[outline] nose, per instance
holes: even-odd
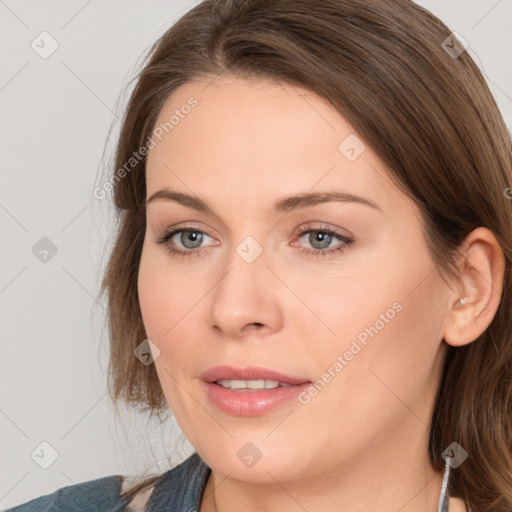
[[[267,266],[267,261],[263,254],[251,263],[246,262],[235,252],[223,270],[223,274],[209,296],[210,303],[209,307],[210,325],[217,333],[229,338],[237,339],[249,334],[267,335],[277,331],[281,328],[283,322],[282,305],[279,297],[282,292],[279,288],[279,281]]]

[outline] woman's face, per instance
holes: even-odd
[[[354,476],[367,465],[386,461],[391,472],[394,452],[417,462],[420,452],[427,456],[429,418],[443,359],[442,340],[450,290],[435,270],[423,237],[417,207],[393,186],[385,167],[335,109],[309,91],[271,82],[226,77],[210,82],[191,82],[178,89],[167,101],[158,118],[147,163],[147,198],[167,190],[147,203],[147,225],[137,284],[146,334],[161,352],[154,361],[168,405],[188,440],[214,471],[242,481],[276,483],[336,471]],[[205,381],[204,373],[223,364],[234,368],[259,367],[264,373],[248,380],[261,380],[267,370],[295,378],[306,385],[264,391],[232,390]],[[199,198],[210,210],[168,198],[171,192]],[[175,232],[165,243],[156,243],[167,233]],[[311,199],[294,200],[285,198],[311,195]],[[211,390],[217,391],[218,402],[209,398]],[[287,392],[292,398],[274,401]],[[337,199],[326,194],[347,194]]]

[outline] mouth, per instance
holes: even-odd
[[[308,388],[313,383],[305,378],[286,375],[276,371],[259,367],[242,368],[223,366],[210,369],[201,376],[207,397],[220,410],[233,416],[255,416],[262,415],[290,401]]]

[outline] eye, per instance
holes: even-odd
[[[295,234],[300,238],[305,238],[307,242],[311,245],[312,249],[300,248],[299,250],[304,253],[318,256],[331,255],[335,253],[340,253],[350,246],[354,243],[354,239],[346,236],[327,226],[323,226],[319,228],[314,228],[310,225],[300,227]],[[330,245],[334,242],[338,242],[337,246],[333,247]]]
[[[188,226],[166,231],[156,240],[156,243],[164,245],[170,254],[175,254],[179,256],[187,256],[198,255],[202,253],[204,249],[200,245],[208,238],[212,238],[204,232],[192,226]]]

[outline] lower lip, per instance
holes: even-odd
[[[276,388],[257,391],[234,391],[230,389],[214,383],[209,383],[202,381],[206,389],[207,396],[216,406],[225,412],[237,416],[257,416],[266,413],[291,400],[307,389],[312,383],[309,382],[301,384],[284,387],[280,386]]]

